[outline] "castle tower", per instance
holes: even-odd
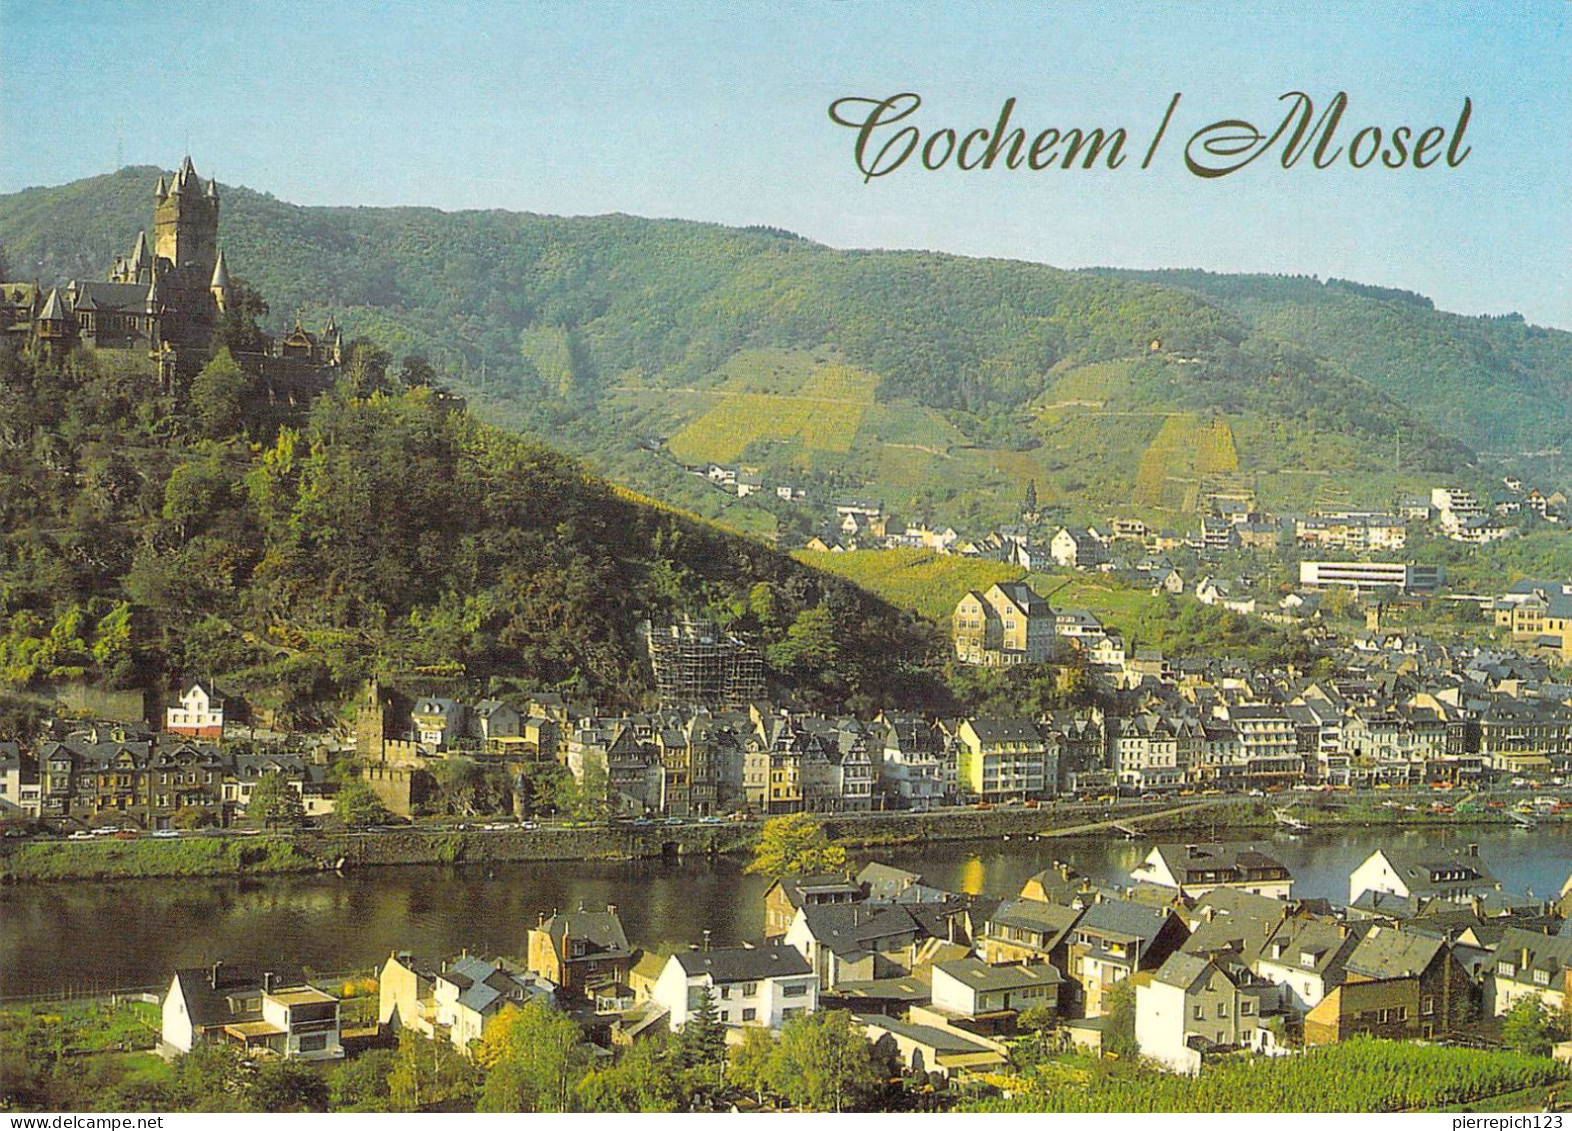
[[[188,155],[166,192],[161,196],[155,191],[153,255],[165,269],[161,282],[168,304],[180,314],[179,340],[200,341],[210,329],[213,308],[212,283],[218,261],[219,199],[214,181],[203,186]]]
[[[220,313],[227,312],[229,299],[229,280],[223,252],[220,248],[210,284],[210,291]]]

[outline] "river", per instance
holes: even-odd
[[[317,973],[376,966],[395,948],[436,956],[467,947],[481,952],[523,954],[525,932],[541,914],[578,905],[616,904],[632,943],[653,948],[698,942],[707,926],[717,945],[760,937],[764,879],[743,874],[741,860],[725,859],[615,863],[538,863],[467,867],[420,866],[367,869],[342,876],[316,873],[249,879],[170,879],[18,885],[0,890],[0,995],[10,997],[68,990],[100,990],[166,983],[175,968],[218,961],[298,962]],[[1531,831],[1491,828],[1410,831],[1364,830],[1300,837],[1269,835],[1257,843],[1287,864],[1296,877],[1295,895],[1347,901],[1348,872],[1380,844],[1475,843],[1507,891],[1553,897],[1572,870],[1572,826]],[[1146,851],[1143,843],[1104,839],[1028,841],[949,842],[857,854],[920,872],[932,885],[969,892],[1011,896],[1031,874],[1058,858],[1099,879],[1122,882]]]

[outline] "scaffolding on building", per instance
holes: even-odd
[[[681,621],[653,625],[647,621],[643,627],[659,697],[663,706],[693,706],[719,708],[739,708],[764,697],[765,686],[763,654],[739,636],[722,631],[712,622],[684,617]]]

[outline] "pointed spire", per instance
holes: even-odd
[[[180,172],[180,180],[183,182],[197,174],[189,153],[185,157]]]
[[[145,230],[141,230],[139,234],[130,258],[130,268],[133,272],[144,266],[149,258]]]
[[[218,200],[218,193],[216,183],[216,178],[210,178],[208,182],[205,195],[210,199]]]
[[[168,193],[164,177],[160,173],[155,189],[155,200],[162,200],[166,198]]]
[[[66,317],[63,303],[60,296],[58,287],[51,289],[40,316],[40,321],[64,321]]]
[[[210,285],[211,289],[228,289],[229,281],[224,253],[221,248],[218,253]]]
[[[158,313],[161,304],[161,299],[158,286],[158,278],[155,272],[150,281],[145,302],[147,314]]]

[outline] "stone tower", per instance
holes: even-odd
[[[188,155],[166,190],[161,177],[155,192],[153,255],[164,301],[181,312],[180,337],[187,341],[198,341],[211,331],[217,306],[213,289],[218,262],[219,197],[215,180],[202,184]]]

